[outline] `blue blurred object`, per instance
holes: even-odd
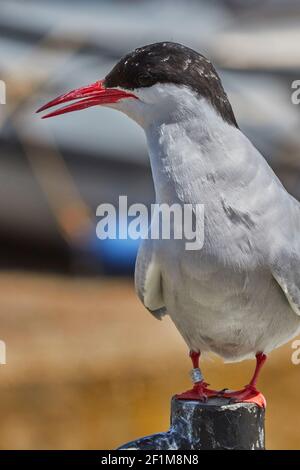
[[[95,251],[99,250],[100,255],[105,271],[110,272],[118,272],[122,273],[126,272],[130,272],[134,270],[135,261],[140,240],[133,240],[129,238],[125,239],[117,239],[113,240],[109,239],[103,240],[96,239],[94,246]]]
[[[96,232],[91,234],[86,243],[84,250],[89,258],[94,257],[94,264],[99,262],[99,270],[102,270],[106,274],[128,274],[133,272],[138,248],[140,243],[140,239],[134,240],[128,237],[125,239],[118,238],[114,239],[109,238],[102,240],[98,238]]]

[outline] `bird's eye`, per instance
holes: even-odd
[[[150,75],[146,73],[142,73],[144,74],[139,74],[138,77],[138,81],[140,86],[147,85],[148,85],[150,79]]]

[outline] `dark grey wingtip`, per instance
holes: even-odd
[[[156,319],[161,320],[163,319],[161,318],[167,314],[165,306],[160,308],[155,310],[150,310],[148,307],[147,309]]]

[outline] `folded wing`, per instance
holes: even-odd
[[[164,303],[162,289],[162,282],[161,271],[154,248],[152,240],[143,240],[140,247],[137,258],[135,270],[135,285],[137,294],[144,305],[157,319],[161,319],[166,313],[166,309]]]

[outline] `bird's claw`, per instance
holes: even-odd
[[[209,384],[203,381],[194,384],[194,386],[192,389],[177,395],[176,396],[177,399],[190,400],[196,400],[206,402],[210,397],[217,396],[218,391],[209,389],[208,386]]]
[[[243,389],[236,391],[230,391],[224,392],[223,397],[231,399],[234,403],[242,402],[247,403],[254,403],[260,407],[265,408],[266,406],[266,400],[262,393],[257,390],[255,386],[248,384],[250,385],[246,385]]]

